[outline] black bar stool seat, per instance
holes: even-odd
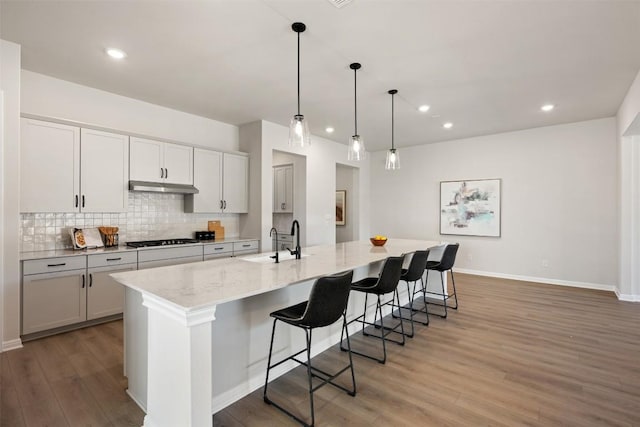
[[[398,285],[402,271],[402,267],[404,255],[397,257],[390,257],[385,260],[380,273],[379,277],[368,277],[353,283],[351,286],[351,290],[365,293],[364,313],[349,321],[349,324],[356,322],[362,324],[362,331],[363,335],[381,339],[383,350],[383,357],[379,358],[372,355],[357,351],[351,350],[352,353],[372,359],[384,364],[387,356],[386,351],[386,341],[391,341],[401,345],[405,345],[404,319],[400,315],[400,321],[397,325],[390,327],[384,325],[382,311],[382,307],[386,305],[393,305],[398,293],[394,292]],[[377,300],[376,305],[376,309],[373,322],[368,321],[366,316],[368,299],[369,294],[376,295]],[[380,331],[380,335],[372,334],[365,331],[365,326],[372,326]],[[393,293],[392,300],[382,303],[381,299],[382,295]],[[392,333],[400,334],[402,338],[397,340],[391,339],[386,337]],[[342,346],[343,340],[341,336],[341,350],[348,350]],[[378,314],[381,318],[378,324]],[[402,331],[397,331],[398,326]]]
[[[309,300],[273,312],[269,315],[274,318],[263,397],[265,402],[274,406],[303,425],[313,427],[315,419],[313,393],[325,384],[330,384],[346,392],[353,397],[356,393],[356,385],[349,339],[347,333],[347,349],[349,356],[349,364],[336,373],[329,373],[311,366],[311,349],[312,329],[328,326],[343,318],[342,333],[346,330],[347,325],[346,316],[346,309],[350,292],[353,270],[341,274],[323,277],[316,280],[310,292]],[[311,424],[308,423],[268,397],[269,374],[270,370],[290,360],[292,360],[307,367]],[[276,363],[271,363],[276,325],[278,320],[293,326],[302,328],[305,332],[307,347]],[[352,389],[348,389],[332,381],[347,370],[351,370]],[[296,358],[301,354],[306,352],[306,361]],[[317,378],[322,381],[314,387],[312,378]]]
[[[458,310],[458,303],[453,270],[458,249],[460,244],[456,243],[454,244],[447,244],[439,261],[427,261],[426,270],[426,285],[424,285],[422,290],[424,297],[425,306],[428,304],[444,307],[444,313],[439,315],[441,318],[447,318],[447,308]],[[440,273],[441,288],[441,292],[437,292],[427,291],[429,271],[436,271]],[[451,274],[453,293],[448,293],[444,288],[444,275],[448,270]],[[436,302],[431,302],[427,301],[427,295],[434,295],[438,300],[442,300],[442,303]],[[451,306],[448,302],[450,298],[454,298],[455,304]]]

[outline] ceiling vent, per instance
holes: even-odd
[[[339,8],[341,8],[352,2],[354,0],[327,0],[336,7]]]

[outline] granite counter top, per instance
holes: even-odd
[[[297,283],[364,266],[389,257],[437,246],[441,242],[414,240],[390,239],[384,247],[373,247],[369,241],[358,241],[302,248],[303,259],[297,260],[289,260],[278,263],[270,262],[254,262],[249,259],[266,257],[270,253],[163,267],[112,274],[113,278],[124,285],[145,294],[149,294],[162,299],[179,309],[189,311],[268,292]]]
[[[167,246],[160,246],[139,248],[135,248],[124,246],[105,248],[83,249],[78,250],[70,249],[61,249],[42,251],[20,252],[20,261],[60,257],[67,256],[82,256],[107,253],[115,253],[129,251],[148,250],[172,247],[215,244],[228,243],[260,240],[255,238],[234,238],[230,237],[225,239],[218,239],[214,241],[209,240],[191,244]]]

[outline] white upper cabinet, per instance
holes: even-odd
[[[274,187],[273,190],[273,213],[293,213],[293,165],[285,165],[283,166],[277,166],[273,168]]]
[[[185,196],[185,212],[198,213],[248,213],[248,156],[231,154],[196,148],[194,152],[194,186],[199,190],[198,194]]]
[[[21,195],[20,199],[22,212],[77,212],[79,208],[80,135],[80,129],[76,127],[30,119],[21,118]]]
[[[81,194],[80,207],[82,212],[126,212],[128,203],[128,136],[87,129],[81,129]]]
[[[84,129],[77,127],[32,119],[22,118],[21,126],[21,212],[126,212],[127,204],[128,136]]]
[[[248,213],[248,179],[249,159],[247,156],[224,153],[223,157],[224,161],[223,170],[223,202],[224,212],[233,213]]]
[[[185,211],[190,212],[210,213],[217,212],[222,212],[223,203],[222,192],[222,179],[223,153],[214,151],[195,148],[194,151],[194,185],[200,193],[185,197]]]
[[[184,184],[189,185],[193,184],[193,148],[191,147],[134,137],[131,137],[130,146],[130,165],[129,180],[165,183]]]

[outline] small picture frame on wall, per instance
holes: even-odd
[[[440,235],[460,235],[490,237],[501,237],[501,179],[479,179],[481,180],[447,181],[440,183]]]
[[[346,224],[346,190],[336,190],[336,225],[342,226]]]

